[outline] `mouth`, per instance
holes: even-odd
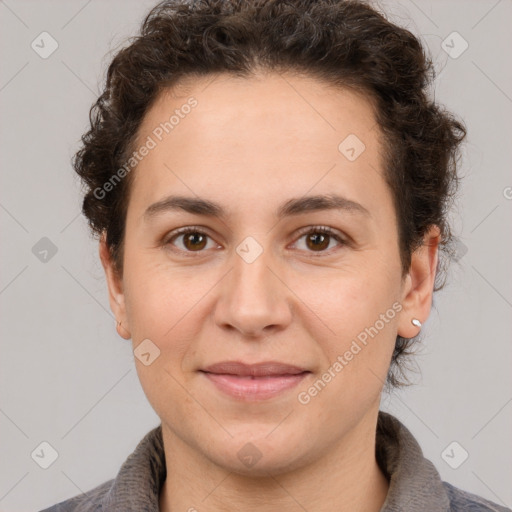
[[[312,372],[302,367],[273,361],[269,361],[255,364],[248,364],[236,361],[227,361],[209,366],[199,371],[214,385],[216,389],[232,398],[244,401],[257,401],[269,399],[290,390],[299,384],[306,376]]]

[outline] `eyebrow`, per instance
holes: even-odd
[[[354,213],[363,215],[367,217],[371,217],[370,212],[361,204],[339,195],[333,194],[327,195],[317,195],[291,199],[282,204],[278,209],[276,215],[278,219],[315,211],[330,210],[343,210],[350,213]],[[191,197],[171,195],[149,206],[145,211],[143,216],[146,221],[160,214],[171,211],[184,211],[193,214],[208,216],[216,218],[227,218],[227,211],[220,205],[209,200],[197,197]]]

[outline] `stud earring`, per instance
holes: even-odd
[[[420,321],[418,319],[414,318],[411,321],[412,324],[421,329],[422,325]]]

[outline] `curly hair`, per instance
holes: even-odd
[[[139,35],[129,40],[129,45],[119,50],[109,65],[103,92],[89,111],[90,129],[82,137],[82,147],[74,156],[73,165],[85,188],[82,210],[94,235],[104,234],[116,271],[122,274],[124,229],[133,173],[122,173],[127,176],[105,194],[103,187],[123,165],[133,151],[138,129],[147,111],[163,89],[175,86],[185,77],[224,73],[248,78],[258,69],[299,72],[334,86],[352,88],[364,93],[375,105],[377,122],[384,138],[384,177],[392,193],[397,216],[400,255],[403,275],[409,271],[412,252],[422,245],[424,236],[431,225],[437,225],[441,231],[440,254],[434,291],[444,288],[446,264],[454,253],[455,241],[447,217],[460,181],[458,174],[459,145],[466,135],[464,124],[430,98],[429,89],[435,77],[435,70],[420,41],[410,32],[388,21],[383,14],[363,1],[350,0],[168,0],[157,4],[143,21]],[[391,388],[408,385],[403,363],[417,337],[409,339],[397,336],[386,384]]]

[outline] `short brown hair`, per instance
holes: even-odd
[[[140,34],[116,54],[109,66],[104,90],[90,111],[90,130],[82,136],[82,148],[75,154],[74,167],[86,188],[83,211],[94,234],[104,233],[116,268],[122,275],[123,241],[132,172],[102,198],[96,192],[122,167],[130,153],[143,117],[162,89],[175,85],[186,75],[205,75],[224,72],[246,77],[261,67],[273,71],[296,71],[337,86],[356,88],[375,101],[377,122],[385,139],[384,174],[391,191],[397,215],[401,262],[404,276],[409,270],[412,252],[422,244],[423,237],[430,226],[437,225],[441,231],[440,251],[446,256],[452,255],[454,240],[446,217],[458,184],[457,166],[459,145],[466,133],[464,124],[429,98],[429,87],[435,77],[434,68],[417,37],[387,20],[382,14],[364,2],[347,0],[167,0],[154,7],[143,22]],[[405,376],[401,362],[415,340],[397,336],[387,382],[392,387],[406,385],[397,376]],[[444,287],[444,260],[440,257],[435,290]]]

